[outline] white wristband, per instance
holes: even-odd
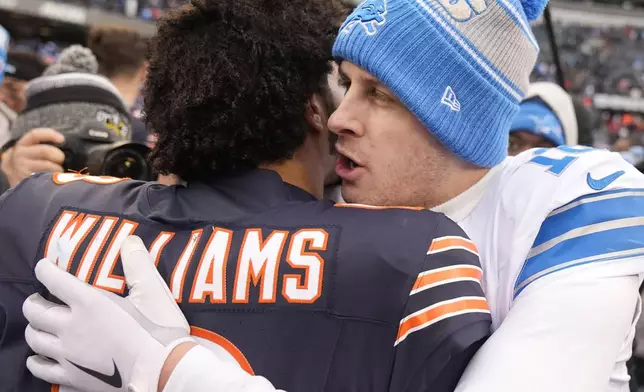
[[[156,348],[145,353],[141,353],[134,366],[129,389],[134,392],[157,392],[159,379],[164,365],[168,357],[175,348],[183,343],[190,342],[196,343],[194,339],[190,337],[180,339],[176,340],[167,346],[160,345]]]
[[[270,382],[261,376],[252,376],[235,364],[221,360],[214,354],[203,346],[196,346],[189,351],[176,366],[165,387],[163,392],[228,392],[232,391],[245,392],[277,392]]]

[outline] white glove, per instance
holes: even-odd
[[[121,246],[121,257],[129,293],[126,298],[94,288],[58,267],[51,261],[43,259],[36,265],[35,274],[51,293],[67,305],[59,305],[48,301],[38,294],[31,295],[23,304],[23,312],[29,323],[25,333],[27,342],[37,355],[28,358],[27,367],[35,376],[53,384],[80,389],[90,392],[109,391],[157,392],[159,376],[164,363],[173,348],[184,342],[194,341],[190,336],[190,328],[167,286],[159,274],[142,241],[137,237],[129,237]]]

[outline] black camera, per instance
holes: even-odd
[[[145,181],[155,181],[153,170],[147,159],[150,149],[145,145],[122,140],[114,131],[98,121],[89,121],[72,131],[63,131],[59,129],[65,136],[65,143],[56,146],[64,152],[65,156],[63,167],[64,171],[83,171],[95,176],[108,176]]]

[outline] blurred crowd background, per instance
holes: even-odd
[[[555,39],[563,70],[565,88],[593,112],[594,144],[599,147],[628,151],[634,161],[644,160],[644,124],[644,24],[644,1],[582,0],[555,0],[551,5]],[[63,48],[75,43],[86,44],[89,26],[96,24],[120,25],[135,30],[146,37],[154,34],[154,23],[167,9],[180,6],[188,0],[0,0],[0,23],[11,33],[13,50],[37,53],[48,63],[52,63]],[[541,47],[541,55],[533,73],[533,80],[558,81],[551,43],[548,39],[546,27],[542,21],[535,24],[534,30]],[[134,104],[133,113],[139,115],[140,105]]]
[[[552,2],[554,36],[564,76],[563,84],[567,91],[581,101],[593,113],[595,146],[629,152],[629,159],[639,162],[644,158],[644,149],[640,148],[644,143],[644,49],[644,1],[581,1]],[[532,27],[541,45],[541,52],[532,76],[533,81],[558,81],[552,46],[549,41],[545,24],[541,23]]]

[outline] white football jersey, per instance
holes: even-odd
[[[510,157],[494,169],[477,185],[455,199],[436,209],[443,212],[458,223],[478,246],[485,275],[484,290],[493,309],[493,328],[497,328],[511,307],[514,299],[530,284],[549,274],[589,263],[613,263],[615,274],[644,274],[644,176],[618,154],[592,148],[563,146],[555,149],[530,150],[515,157]]]
[[[478,247],[484,274],[484,289],[492,311],[493,329],[498,329],[519,296],[532,285],[567,279],[573,274],[581,275],[590,265],[601,266],[601,277],[638,276],[640,284],[644,275],[644,176],[616,153],[583,147],[563,146],[555,149],[530,150],[515,157],[510,157],[493,169],[476,185],[456,198],[434,209],[444,213],[459,224]],[[620,341],[608,387],[604,386],[595,390],[627,391],[628,378],[624,362],[630,357],[634,327]],[[555,320],[544,320],[542,331],[559,329]],[[542,366],[549,358],[534,358],[533,366]],[[639,316],[639,301],[633,314],[629,316],[635,319]],[[479,390],[473,387],[461,390]],[[473,377],[471,386],[477,382]]]

